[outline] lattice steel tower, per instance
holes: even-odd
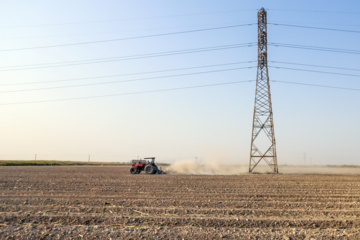
[[[258,59],[257,74],[254,111],[253,118],[253,122],[251,148],[249,166],[249,172],[251,173],[258,164],[263,160],[266,162],[274,173],[278,173],[277,157],[276,152],[276,145],[274,131],[273,117],[269,79],[267,61],[267,13],[265,9],[261,8],[258,13]]]

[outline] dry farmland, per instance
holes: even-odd
[[[158,175],[130,175],[128,166],[36,166],[18,167],[0,167],[0,239],[136,239],[308,239],[360,239],[360,177],[356,175],[288,175],[283,174],[223,175],[182,175],[178,174]]]

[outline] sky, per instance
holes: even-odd
[[[89,161],[104,161],[127,162],[134,158],[156,157],[159,162],[170,163],[180,159],[215,160],[230,164],[248,164],[249,158],[255,91],[257,56],[257,11],[263,6],[268,12],[268,60],[278,160],[278,164],[359,165],[360,109],[360,46],[360,1],[294,1],[190,0],[178,1],[142,0],[126,1],[104,0],[20,1],[2,1],[0,18],[0,159],[31,160],[35,158],[42,160],[66,160]]]

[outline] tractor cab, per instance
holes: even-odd
[[[152,166],[155,162],[155,157],[148,157],[143,159],[146,160],[148,164],[152,164]]]

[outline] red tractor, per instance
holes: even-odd
[[[131,162],[132,166],[130,170],[130,173],[133,174],[138,174],[142,171],[145,171],[146,174],[164,174],[164,172],[158,168],[156,164],[155,163],[155,157],[147,157],[149,158],[144,158],[144,160],[140,159],[141,160],[132,160]]]

